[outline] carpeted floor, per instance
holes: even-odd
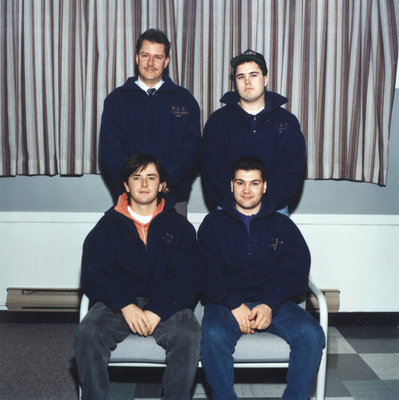
[[[73,357],[72,342],[72,332],[77,323],[72,321],[73,316],[69,315],[53,317],[52,315],[42,316],[32,314],[7,315],[6,312],[0,312],[0,400],[66,400],[77,399],[77,387],[76,368]],[[28,322],[20,322],[24,320]]]

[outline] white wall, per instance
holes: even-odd
[[[340,311],[351,312],[366,312],[399,311],[399,297],[397,293],[399,282],[399,215],[313,215],[299,214],[292,217],[298,225],[309,245],[312,256],[312,264],[311,275],[316,284],[322,289],[339,289],[341,293],[341,302]],[[11,287],[36,288],[79,288],[79,283],[81,251],[84,238],[103,213],[93,213],[5,212],[0,214],[0,309],[6,310],[6,288]],[[189,218],[197,228],[205,214],[195,213],[189,214]]]

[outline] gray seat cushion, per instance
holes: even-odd
[[[110,362],[129,362],[133,363],[138,362],[147,363],[145,362],[165,364],[165,350],[157,344],[155,340],[152,336],[144,337],[137,335],[131,334],[121,343],[117,347],[111,354]]]
[[[252,335],[243,335],[238,341],[234,355],[233,354],[235,363],[266,362],[288,362],[290,350],[289,345],[282,339],[272,334],[265,332],[258,332]],[[152,336],[146,337],[131,334],[121,343],[117,347],[111,354],[111,362],[129,362],[134,363],[138,362],[143,363],[157,363],[161,364],[165,362],[165,350],[161,347],[157,345],[155,340]]]
[[[273,334],[266,332],[256,332],[255,334],[247,335],[242,335],[237,343],[234,354],[233,353],[235,363],[249,363],[254,362],[258,363],[265,362],[289,362],[290,347],[283,339]]]
[[[290,350],[289,345],[282,339],[272,334],[265,332],[256,332],[255,334],[242,336],[237,343],[234,355],[233,354],[235,363],[268,362],[288,362]],[[117,347],[111,354],[111,362],[152,363],[164,364],[165,360],[165,351],[162,347],[158,346],[153,336],[143,337],[131,334],[121,343]],[[203,310],[203,306],[198,304],[195,309],[195,314],[200,323],[202,322]]]

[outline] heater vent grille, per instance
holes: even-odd
[[[80,297],[80,293],[79,289],[51,289],[29,288],[7,288],[7,302],[6,304],[9,311],[53,311],[76,312],[79,310]]]
[[[325,296],[327,304],[328,312],[338,312],[340,305],[340,290],[336,289],[320,289]],[[306,307],[308,311],[315,312],[319,312],[318,303],[316,297],[312,294],[308,292],[307,301],[307,305]]]

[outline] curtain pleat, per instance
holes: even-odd
[[[211,113],[221,106],[220,99],[224,92],[232,89],[229,60],[249,47],[264,54],[269,68],[269,89],[289,98],[287,108],[297,115],[307,142],[308,162],[307,177],[311,179],[345,179],[385,185],[387,173],[389,132],[398,56],[397,3],[393,0],[323,0],[113,0],[2,0],[0,4],[1,21],[0,52],[3,61],[0,65],[0,109],[1,127],[0,176],[45,174],[78,175],[86,173],[98,173],[98,138],[103,102],[107,94],[135,73],[135,43],[140,33],[152,26],[164,30],[172,43],[169,72],[172,79],[192,92],[200,104],[203,125]]]

